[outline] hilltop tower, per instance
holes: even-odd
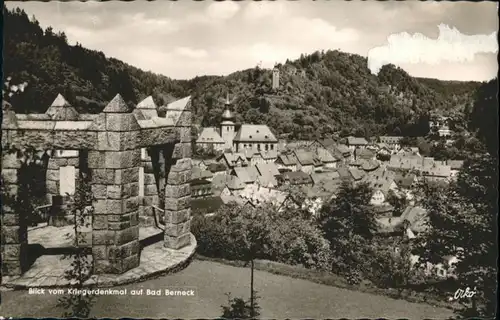
[[[272,83],[272,89],[274,90],[278,90],[279,88],[279,80],[280,74],[279,69],[275,66],[273,70]]]
[[[235,129],[234,116],[231,111],[231,103],[229,99],[229,95],[227,95],[225,106],[225,110],[222,115],[221,130],[221,136],[225,143],[224,149],[232,149],[233,145],[233,141],[235,133]]]

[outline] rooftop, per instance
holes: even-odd
[[[234,137],[233,141],[238,142],[270,142],[274,143],[278,142],[278,141],[267,125],[263,125],[243,124],[238,131]]]

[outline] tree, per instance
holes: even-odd
[[[480,155],[465,162],[463,169],[459,174],[456,182],[451,184],[448,188],[440,192],[433,190],[427,193],[423,204],[429,212],[430,226],[429,230],[421,240],[417,248],[423,262],[440,262],[440,257],[448,255],[456,256],[459,260],[455,266],[459,283],[472,289],[477,287],[477,294],[470,299],[461,301],[466,308],[460,311],[470,316],[490,317],[494,315],[496,304],[496,268],[498,250],[496,217],[498,210],[497,196],[498,184],[498,160],[486,155]]]

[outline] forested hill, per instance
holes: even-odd
[[[239,122],[268,124],[278,135],[303,139],[326,136],[333,133],[365,135],[380,134],[419,134],[426,130],[424,120],[430,110],[459,111],[470,104],[478,83],[468,82],[446,82],[430,79],[419,79],[409,76],[405,71],[390,65],[384,66],[378,75],[372,75],[368,69],[366,57],[336,51],[316,52],[278,66],[280,70],[280,90],[272,90],[272,70],[255,68],[237,72],[225,77],[203,76],[188,80],[174,80],[165,76],[143,71],[116,59],[106,57],[102,52],[85,49],[81,45],[69,46],[64,33],[56,33],[50,28],[42,30],[35,18],[29,18],[23,10],[8,11],[4,5],[4,77],[12,77],[11,83],[29,82],[24,94],[14,96],[11,102],[17,112],[44,112],[58,93],[62,93],[80,112],[98,113],[116,93],[120,93],[127,102],[134,104],[149,95],[160,105],[188,95],[192,96],[196,123],[204,125],[215,125],[219,123],[225,97],[228,92],[234,100],[234,106]]]

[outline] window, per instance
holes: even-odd
[[[139,196],[143,197],[144,195],[144,185],[145,181],[144,176],[144,169],[143,167],[139,167],[139,182],[138,180],[139,188]]]
[[[272,143],[270,146],[270,150],[274,150],[274,146]]]
[[[269,148],[268,144],[265,144],[265,151],[268,151],[269,149]]]
[[[227,127],[227,131],[231,130],[229,129],[231,128]]]
[[[76,171],[74,166],[65,166],[59,168],[59,173],[60,191],[60,195],[65,196],[68,194],[72,195],[75,193],[76,187],[75,183],[76,177]]]
[[[257,147],[258,151],[261,151],[261,144],[257,144]]]

